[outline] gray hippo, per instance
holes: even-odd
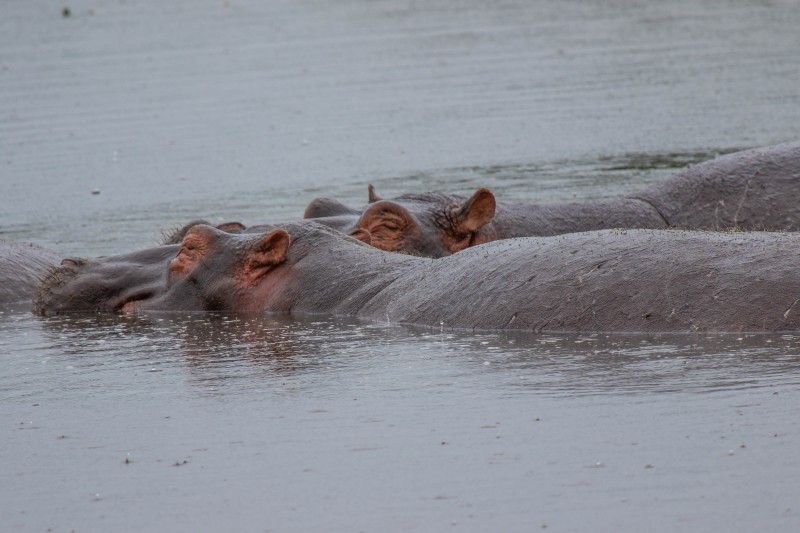
[[[570,332],[800,331],[800,234],[780,233],[709,232],[670,230],[606,230],[549,237],[532,237],[494,241],[439,259],[386,253],[319,224],[297,222],[257,234],[230,234],[202,224],[189,229],[180,245],[165,246],[149,251],[61,266],[42,285],[35,308],[40,315],[88,311],[234,311],[299,315],[320,313],[355,316],[374,321],[449,328]],[[146,273],[137,287],[136,276],[123,274],[130,267]],[[173,257],[158,274],[158,264],[168,251]],[[141,268],[151,262],[156,268]]]
[[[53,269],[55,265],[59,264],[60,258],[53,252],[32,244],[0,240],[0,307],[22,302],[30,303],[38,286],[47,273]]]
[[[470,197],[433,193],[409,194],[390,200],[383,200],[370,184],[368,204],[360,209],[350,208],[332,199],[322,198],[313,200],[306,208],[304,216],[359,238],[369,232],[372,245],[384,250],[439,257],[451,254],[470,246],[500,239],[528,236],[546,236],[610,228],[788,230],[800,230],[800,142],[734,153],[686,168],[660,183],[620,198],[578,203],[543,205],[539,204],[497,203],[491,191],[481,187]]]

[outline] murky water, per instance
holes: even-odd
[[[311,320],[233,315],[36,318],[20,307],[0,310],[0,440],[0,529],[11,531],[372,531],[399,530],[709,531],[798,530],[800,493],[800,336],[559,336],[457,333],[323,317]],[[800,8],[793,2],[592,2],[320,1],[99,2],[70,1],[68,18],[62,2],[15,2],[4,6],[0,27],[0,237],[36,242],[67,255],[102,255],[151,245],[163,230],[197,217],[253,223],[297,217],[313,196],[330,195],[352,204],[364,204],[368,181],[384,196],[434,189],[466,193],[484,184],[505,200],[559,201],[613,196],[664,178],[677,168],[730,151],[800,138]]]

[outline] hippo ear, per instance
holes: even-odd
[[[360,212],[348,207],[334,199],[326,198],[316,198],[308,204],[304,212],[303,218],[318,218],[334,216],[346,214],[357,214]]]
[[[474,233],[490,222],[491,222],[495,214],[496,206],[496,201],[492,192],[488,189],[482,187],[477,190],[464,204],[454,210],[452,218],[454,222],[454,230],[459,234],[463,234]]]
[[[401,206],[391,201],[381,200],[369,205],[356,225],[357,229],[365,230],[371,237],[370,244],[374,247],[388,251],[397,251],[405,249],[409,240],[417,236],[420,232],[419,226],[410,212]]]
[[[234,221],[235,222],[227,222],[217,225],[216,228],[227,233],[239,233],[243,232],[246,228],[242,223]]]
[[[375,188],[372,184],[368,184],[368,203],[375,203],[375,202],[383,200],[383,198],[376,192]]]
[[[262,236],[258,239],[247,253],[244,270],[245,275],[253,282],[265,274],[273,267],[284,262],[286,259],[291,240],[288,232],[283,229],[279,228]]]
[[[200,224],[191,227],[183,237],[178,253],[174,259],[169,263],[169,271],[170,275],[184,275],[189,273],[195,266],[199,262],[206,256],[217,236],[215,232],[219,231],[212,227],[206,225]]]

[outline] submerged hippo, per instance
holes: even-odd
[[[314,200],[307,206],[304,216],[359,238],[368,232],[373,246],[386,250],[439,257],[451,254],[470,246],[500,239],[527,236],[543,236],[611,228],[646,228],[800,230],[800,142],[730,154],[685,169],[662,182],[621,198],[575,203],[545,205],[510,203],[497,203],[491,191],[481,187],[470,198],[433,193],[403,195],[392,200],[383,200],[370,184],[368,205],[359,209],[350,208],[332,199],[322,198]]]
[[[35,291],[47,272],[51,271],[59,262],[60,258],[53,252],[32,244],[0,240],[0,306],[23,302],[30,302],[34,295]]]
[[[800,331],[800,234],[687,232],[675,230],[608,230],[548,237],[510,239],[487,243],[441,259],[386,253],[315,223],[294,223],[260,234],[229,234],[208,226],[195,226],[187,232],[179,248],[164,245],[174,256],[159,276],[145,268],[141,287],[136,287],[135,278],[119,276],[120,268],[158,260],[151,250],[134,259],[129,255],[64,266],[43,283],[35,309],[43,315],[81,311],[234,311],[294,314],[324,313],[359,317],[375,321],[471,329],[507,329],[541,331],[674,331]]]

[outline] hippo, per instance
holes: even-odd
[[[59,263],[60,259],[54,252],[30,243],[24,243],[5,240],[0,240],[0,307],[23,302],[30,303],[38,286],[47,273]]]
[[[382,199],[371,184],[368,189],[368,205],[355,210],[329,198],[319,198],[310,202],[303,216],[359,238],[369,233],[372,245],[383,250],[416,254],[432,257],[442,257],[475,245],[500,239],[529,236],[547,236],[610,228],[647,229],[681,228],[686,229],[800,230],[800,143],[789,143],[771,147],[737,152],[686,168],[660,183],[623,197],[578,203],[550,204],[498,203],[490,190],[481,187],[470,197],[435,193],[407,194],[391,200]]]
[[[800,331],[800,233],[716,232],[673,230],[603,230],[546,237],[517,238],[490,242],[438,259],[384,252],[320,224],[306,221],[281,225],[260,233],[229,234],[204,224],[190,228],[179,247],[160,247],[173,254],[160,276],[151,271],[138,288],[135,280],[118,275],[124,265],[141,265],[153,252],[142,252],[135,261],[128,255],[62,267],[43,283],[34,309],[41,315],[89,311],[133,313],[167,311],[225,311],[295,315],[324,314],[359,317],[371,321],[468,330],[521,330],[537,332],[757,332]],[[159,260],[157,253],[147,260]]]

